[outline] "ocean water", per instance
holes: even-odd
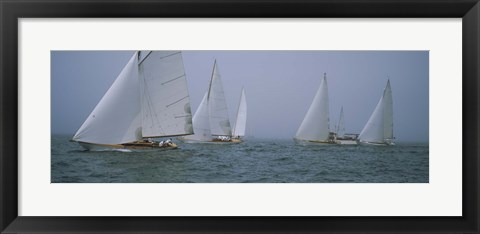
[[[124,152],[114,151],[94,152],[86,151],[77,143],[69,142],[70,136],[52,135],[51,183],[429,183],[429,143],[398,143],[394,146],[372,146],[314,145],[304,146],[296,144],[290,139],[249,139],[239,144],[194,144],[178,143],[181,149],[157,151],[153,150]]]

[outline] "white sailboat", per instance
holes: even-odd
[[[247,116],[247,107],[245,90],[243,87],[242,90],[239,105],[238,107],[236,120],[234,124],[232,135],[232,141],[241,141],[241,140],[245,135],[246,124]]]
[[[187,143],[207,143],[211,142],[220,143],[225,143],[240,142],[238,141],[232,141],[232,129],[230,123],[226,101],[221,78],[216,60],[215,59],[210,82],[209,87],[193,118],[193,127],[195,134],[177,138],[180,140]]]
[[[134,54],[103,97],[76,133],[72,140],[78,143],[88,150],[126,149],[163,148],[177,148],[173,142],[154,142],[150,138],[168,137],[193,134],[191,111],[186,78],[181,51],[139,51]]]
[[[392,93],[390,83],[390,81],[388,80],[382,96],[375,109],[369,119],[367,123],[362,131],[359,136],[359,142],[363,144],[380,145],[394,145],[393,128],[393,108]]]
[[[334,140],[336,144],[349,145],[356,145],[357,143],[355,134],[347,134],[345,130],[345,126],[344,115],[343,107],[342,105],[340,113],[339,122],[337,126],[335,134],[335,138]]]
[[[326,73],[324,73],[324,77],[317,92],[309,109],[294,138],[295,142],[303,144],[308,143],[312,143],[329,144],[334,143],[330,132],[329,121],[329,108],[328,89],[327,82]]]

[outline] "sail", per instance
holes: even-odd
[[[336,133],[337,131],[337,137],[342,138],[345,136],[345,129],[344,116],[343,107],[341,107],[339,122],[337,128]]]
[[[101,144],[117,144],[130,142],[141,139],[140,102],[140,89],[138,81],[137,60],[137,53],[135,53],[123,69],[111,86],[74,136],[72,140],[83,142]]]
[[[214,63],[210,85],[207,98],[208,102],[208,111],[210,119],[210,127],[212,135],[218,135],[231,136],[231,127],[229,119],[227,107],[221,78],[216,61]]]
[[[370,118],[362,131],[359,136],[359,140],[366,142],[381,143],[390,142],[393,138],[393,108],[392,93],[390,85],[390,81],[388,79],[387,84],[382,96]]]
[[[393,104],[392,93],[389,80],[387,80],[387,85],[383,95],[385,104],[384,107],[384,139],[389,142],[394,140],[393,133]]]
[[[210,141],[212,138],[210,128],[210,123],[208,113],[208,104],[207,99],[208,91],[204,96],[198,108],[193,117],[193,123],[194,135],[184,136],[185,139],[201,141]]]
[[[187,135],[193,133],[191,110],[186,78],[181,51],[141,51],[139,54],[140,61],[138,66],[141,95],[142,123],[142,133],[143,137],[157,137]]]
[[[232,136],[237,137],[241,137],[245,136],[246,123],[247,115],[247,107],[245,91],[246,90],[242,89],[239,106],[238,108],[236,121],[234,125]]]
[[[329,108],[328,91],[326,75],[324,77],[308,111],[296,134],[295,138],[301,140],[324,141],[328,141],[329,137]]]

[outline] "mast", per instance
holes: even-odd
[[[208,93],[207,98],[207,102],[210,99],[211,89],[214,77],[214,75],[216,67],[216,59],[214,59],[214,64],[212,70],[211,77],[209,85]]]

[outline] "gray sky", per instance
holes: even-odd
[[[242,86],[245,86],[248,107],[247,126],[247,136],[275,138],[292,138],[300,125],[320,84],[323,73],[327,72],[330,106],[330,116],[331,130],[338,121],[341,105],[344,109],[346,132],[351,133],[360,133],[378,102],[389,77],[391,82],[393,97],[394,125],[394,135],[398,141],[428,141],[429,127],[429,51],[184,51],[183,56],[189,89],[192,112],[195,112],[208,87],[215,57],[222,77],[231,122],[234,123]],[[52,133],[68,134],[73,135],[108,89],[129,59],[133,55],[133,51],[51,51],[52,84]]]

